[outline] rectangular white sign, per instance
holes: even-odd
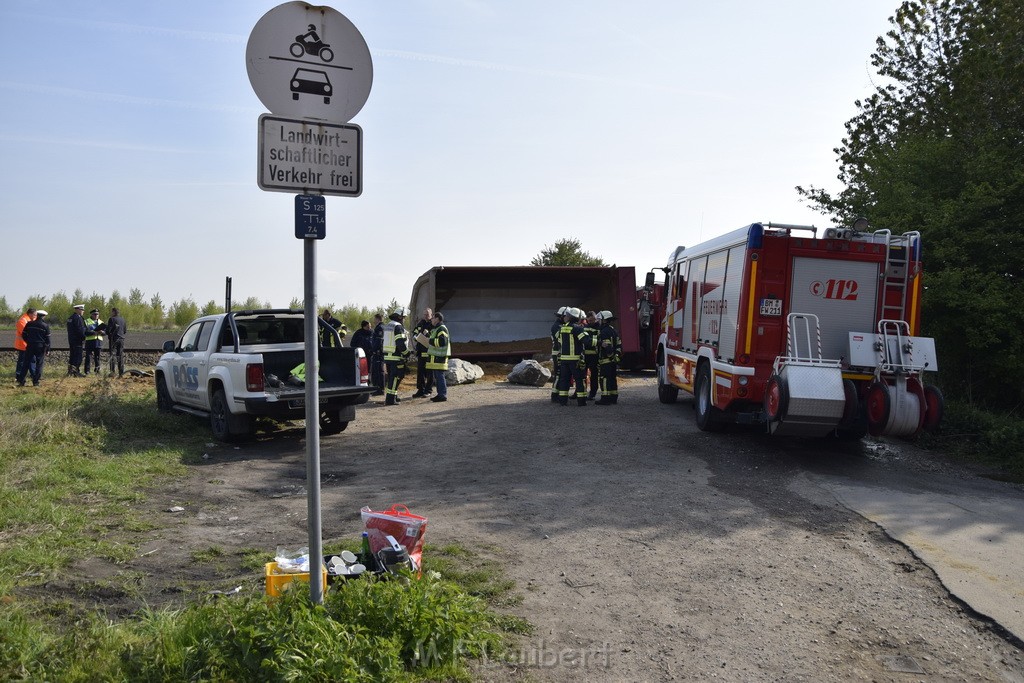
[[[355,124],[334,124],[308,119],[291,119],[266,114],[259,116],[258,157],[258,187],[267,191],[355,197],[361,195],[362,151],[362,129]]]

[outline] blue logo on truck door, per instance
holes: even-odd
[[[194,367],[189,367],[186,363],[179,366],[172,366],[174,386],[178,389],[182,389],[196,391],[199,387],[198,368]]]

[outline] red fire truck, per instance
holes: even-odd
[[[674,403],[681,389],[694,395],[697,425],[703,430],[716,431],[731,423],[765,423],[770,434],[859,438],[866,433],[909,437],[939,424],[944,404],[938,388],[922,383],[923,372],[938,370],[933,339],[919,336],[921,291],[921,238],[917,231],[895,235],[886,230],[867,231],[867,221],[861,218],[850,228],[828,228],[820,235],[815,227],[758,222],[689,248],[678,247],[667,261],[665,287],[653,286],[650,276],[646,289],[660,327],[655,356],[660,401]]]

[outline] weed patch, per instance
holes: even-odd
[[[204,595],[180,608],[152,610],[144,606],[148,573],[122,570],[108,577],[71,576],[66,570],[74,563],[121,564],[139,556],[132,539],[159,526],[141,515],[146,491],[165,479],[181,476],[202,450],[204,434],[197,434],[191,418],[156,413],[153,389],[100,380],[87,385],[68,383],[69,390],[26,391],[0,387],[0,680],[235,681],[243,680],[392,681],[469,680],[471,659],[501,651],[506,634],[527,633],[530,625],[520,618],[497,613],[493,608],[515,603],[514,583],[502,577],[500,563],[456,545],[428,549],[423,577],[386,581],[370,577],[332,585],[322,606],[311,605],[307,585],[299,583],[278,600],[264,597],[260,579],[267,550],[250,548],[229,552],[216,545],[191,551],[190,560],[206,577],[239,564],[254,574],[246,592],[228,597]],[[326,544],[326,553],[358,548],[358,539]],[[110,615],[81,605],[120,603]]]

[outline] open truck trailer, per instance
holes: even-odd
[[[500,266],[433,267],[417,279],[410,299],[414,320],[428,307],[443,313],[450,332],[455,355],[468,360],[489,360],[510,362],[532,357],[547,358],[551,353],[550,329],[555,319],[555,313],[561,306],[575,306],[587,311],[612,310],[618,317],[616,325],[622,339],[624,360],[621,367],[631,369],[654,366],[651,344],[641,344],[641,333],[638,315],[638,292],[634,267],[603,266],[594,267]]]

